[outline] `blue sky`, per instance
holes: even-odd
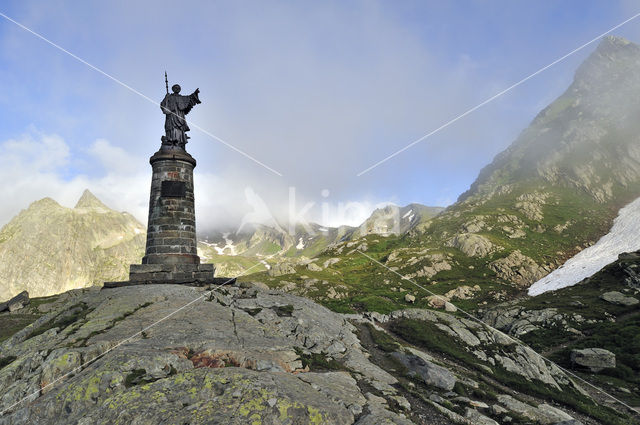
[[[194,128],[188,149],[198,161],[196,196],[200,224],[207,226],[236,223],[248,207],[244,190],[250,186],[279,218],[287,215],[289,187],[296,187],[296,203],[316,202],[306,218],[320,221],[322,201],[337,209],[339,203],[358,202],[364,207],[346,218],[333,213],[328,224],[355,223],[379,202],[446,205],[472,184],[480,169],[515,139],[536,114],[569,86],[576,68],[595,47],[595,43],[419,144],[357,178],[359,172],[472,107],[640,11],[640,2],[584,1],[507,1],[215,2],[127,2],[3,1],[0,11],[158,102],[164,95],[163,71],[187,93],[199,86],[202,101],[189,116],[189,120],[281,173],[282,178]],[[149,157],[158,148],[164,120],[160,108],[4,19],[0,18],[0,74],[4,87],[0,95],[0,146],[12,161],[0,174],[4,182],[0,195],[11,201],[0,207],[0,224],[41,196],[49,196],[70,207],[86,186],[115,208],[132,212],[144,222],[150,177]],[[640,17],[612,33],[640,43]]]

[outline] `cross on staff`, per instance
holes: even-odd
[[[165,70],[165,79],[166,93],[169,94],[168,88],[168,84],[167,73]]]

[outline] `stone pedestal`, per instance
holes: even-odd
[[[200,260],[197,254],[197,247],[194,204],[193,173],[196,163],[195,159],[184,150],[160,150],[149,159],[153,170],[150,195],[146,249],[142,264],[199,264]]]
[[[213,279],[215,269],[213,264],[201,264],[197,252],[196,228],[194,198],[193,171],[196,165],[196,160],[183,149],[167,149],[163,148],[149,159],[153,169],[150,195],[146,250],[141,265],[130,265],[130,282],[147,282],[172,281],[176,283],[202,283]]]
[[[145,254],[141,264],[130,265],[129,282],[105,282],[104,287],[109,288],[124,286],[146,284],[188,284],[202,286],[208,284],[232,284],[236,279],[214,278],[215,268],[213,264],[200,264],[200,259],[197,254],[197,247],[194,198],[193,171],[196,165],[195,159],[181,148],[168,148],[164,147],[149,159],[153,170],[150,194],[148,224]]]

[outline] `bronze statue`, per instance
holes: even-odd
[[[190,129],[186,123],[185,116],[190,112],[194,105],[201,103],[198,97],[199,91],[198,87],[192,94],[185,96],[180,94],[181,87],[177,84],[172,85],[173,93],[169,94],[168,89],[168,82],[165,71],[165,78],[167,93],[161,103],[161,109],[165,115],[165,131],[166,135],[161,138],[163,149],[171,149],[180,148],[185,151],[185,146],[189,138],[186,133]]]

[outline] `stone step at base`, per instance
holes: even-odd
[[[218,278],[211,278],[207,280],[181,279],[161,280],[147,280],[131,281],[109,282],[104,282],[103,288],[114,288],[150,284],[176,284],[201,287],[210,286],[234,285],[236,282],[236,278],[216,277]]]
[[[129,280],[133,282],[138,281],[142,282],[149,281],[210,281],[214,278],[215,268],[214,264],[131,264],[130,271]]]

